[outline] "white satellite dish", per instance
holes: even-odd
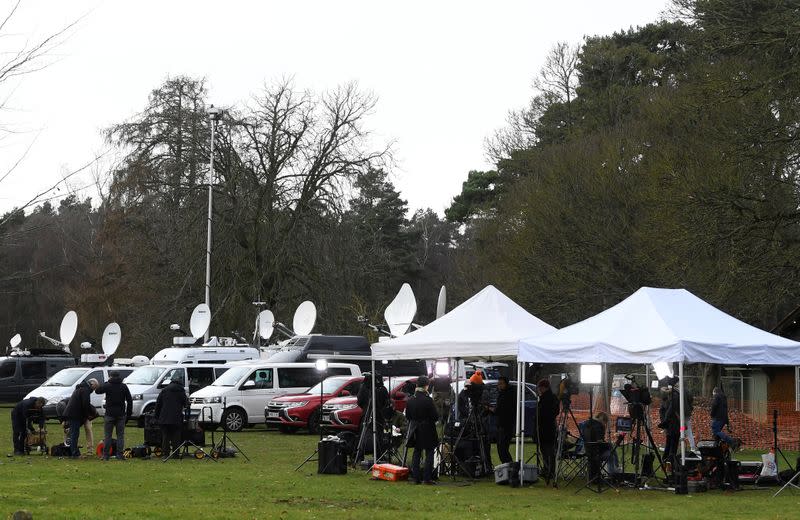
[[[446,312],[446,287],[443,285],[440,290],[438,298],[436,314],[436,319],[441,318]]]
[[[211,320],[211,312],[209,307],[206,303],[201,303],[194,308],[190,320],[190,331],[192,336],[196,339],[203,337],[206,332],[209,328]]]
[[[413,291],[408,283],[404,283],[395,298],[385,309],[384,316],[392,336],[397,337],[404,335],[409,329],[411,325],[417,309],[417,303]]]
[[[269,310],[264,310],[259,313],[257,322],[258,324],[259,335],[262,339],[266,340],[270,338],[274,331],[274,321],[275,323],[274,314]]]
[[[293,330],[295,335],[306,335],[310,334],[315,324],[317,313],[314,303],[310,301],[303,301],[298,307],[295,312],[293,319]]]
[[[22,342],[21,335],[19,334],[15,334],[10,340],[10,345],[12,349],[15,349]]]
[[[101,344],[104,354],[109,357],[115,353],[121,341],[121,328],[115,321],[107,325],[103,333]]]
[[[78,319],[76,311],[68,311],[62,320],[60,328],[60,342],[64,345],[68,345],[74,338],[76,334],[78,325]]]

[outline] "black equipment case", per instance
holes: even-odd
[[[319,441],[318,446],[318,474],[347,474],[347,466],[346,443],[337,437],[333,436],[329,436]]]

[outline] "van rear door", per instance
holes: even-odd
[[[19,400],[18,389],[18,385],[16,376],[18,361],[16,358],[5,358],[0,364],[0,401],[7,402]]]

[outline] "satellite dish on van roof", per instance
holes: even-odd
[[[109,357],[113,355],[119,346],[121,339],[121,329],[117,322],[112,322],[107,325],[103,333],[101,345],[102,345],[102,349],[105,355]]]
[[[10,345],[12,349],[15,349],[21,342],[22,341],[20,333],[16,333],[10,340]]]
[[[76,334],[78,325],[78,319],[76,311],[68,311],[62,320],[60,328],[60,342],[65,345],[68,345],[74,338]]]
[[[261,338],[266,340],[270,338],[274,331],[274,325],[275,321],[274,314],[269,310],[264,310],[259,313],[258,318],[258,325],[259,335]]]
[[[196,339],[204,336],[210,325],[211,319],[211,314],[209,306],[205,303],[201,303],[194,308],[190,320],[190,331],[192,336]]]
[[[436,319],[441,318],[446,312],[446,287],[443,285],[440,290],[438,298],[436,314]]]
[[[303,301],[298,307],[295,312],[293,319],[293,330],[296,335],[305,335],[310,334],[315,324],[317,313],[314,303],[310,301]]]
[[[404,335],[410,327],[417,310],[417,305],[413,291],[408,283],[404,283],[395,298],[385,309],[384,316],[392,336],[397,337]]]

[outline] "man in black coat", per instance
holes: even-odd
[[[543,379],[538,382],[538,389],[539,399],[537,405],[537,441],[542,458],[543,466],[542,475],[547,482],[554,477],[557,433],[557,427],[556,422],[560,411],[560,407],[558,399],[553,393],[548,379]]]
[[[427,377],[422,376],[417,379],[417,386],[414,396],[408,400],[405,413],[410,423],[409,428],[409,434],[408,447],[414,447],[411,472],[413,481],[417,483],[434,484],[432,477],[433,473],[433,463],[434,453],[439,441],[436,426],[439,416],[432,399],[427,392],[429,381]],[[423,450],[425,454],[425,462],[424,473],[420,480],[420,467],[421,457]]]
[[[511,388],[507,377],[501,376],[498,380],[497,386],[498,390],[496,404],[492,411],[497,420],[496,425],[496,438],[497,450],[501,463],[511,463],[513,459],[509,451],[510,442],[514,435],[516,420],[517,401],[516,396]]]
[[[162,457],[166,459],[180,445],[182,428],[184,417],[184,410],[189,406],[189,401],[181,381],[177,380],[171,380],[169,384],[162,390],[157,399],[154,415],[160,426],[162,437]]]
[[[45,403],[45,399],[40,397],[32,397],[23,400],[16,404],[11,412],[12,430],[12,435],[14,451],[14,455],[25,455],[25,439],[27,431],[35,431],[32,425],[34,420],[38,421],[40,430],[44,429],[45,419],[41,411]]]
[[[680,397],[678,391],[673,387],[678,383],[675,381],[666,381],[661,383],[662,400],[659,410],[659,417],[660,421],[658,427],[664,431],[665,437],[665,443],[663,456],[665,461],[669,463],[670,467],[674,467],[675,458],[679,447],[680,427],[679,402]]]
[[[132,397],[127,385],[123,383],[119,372],[110,372],[109,380],[97,389],[96,393],[105,395],[104,438],[104,448],[103,459],[108,461],[110,455],[112,434],[115,428],[117,436],[115,452],[117,460],[125,460],[123,455],[125,423],[130,419],[132,412]]]
[[[76,458],[80,456],[78,445],[79,435],[81,427],[92,417],[96,415],[96,411],[91,404],[90,395],[100,385],[96,379],[92,379],[78,384],[72,394],[64,412],[64,414],[69,424],[69,439],[70,453],[71,457]]]

